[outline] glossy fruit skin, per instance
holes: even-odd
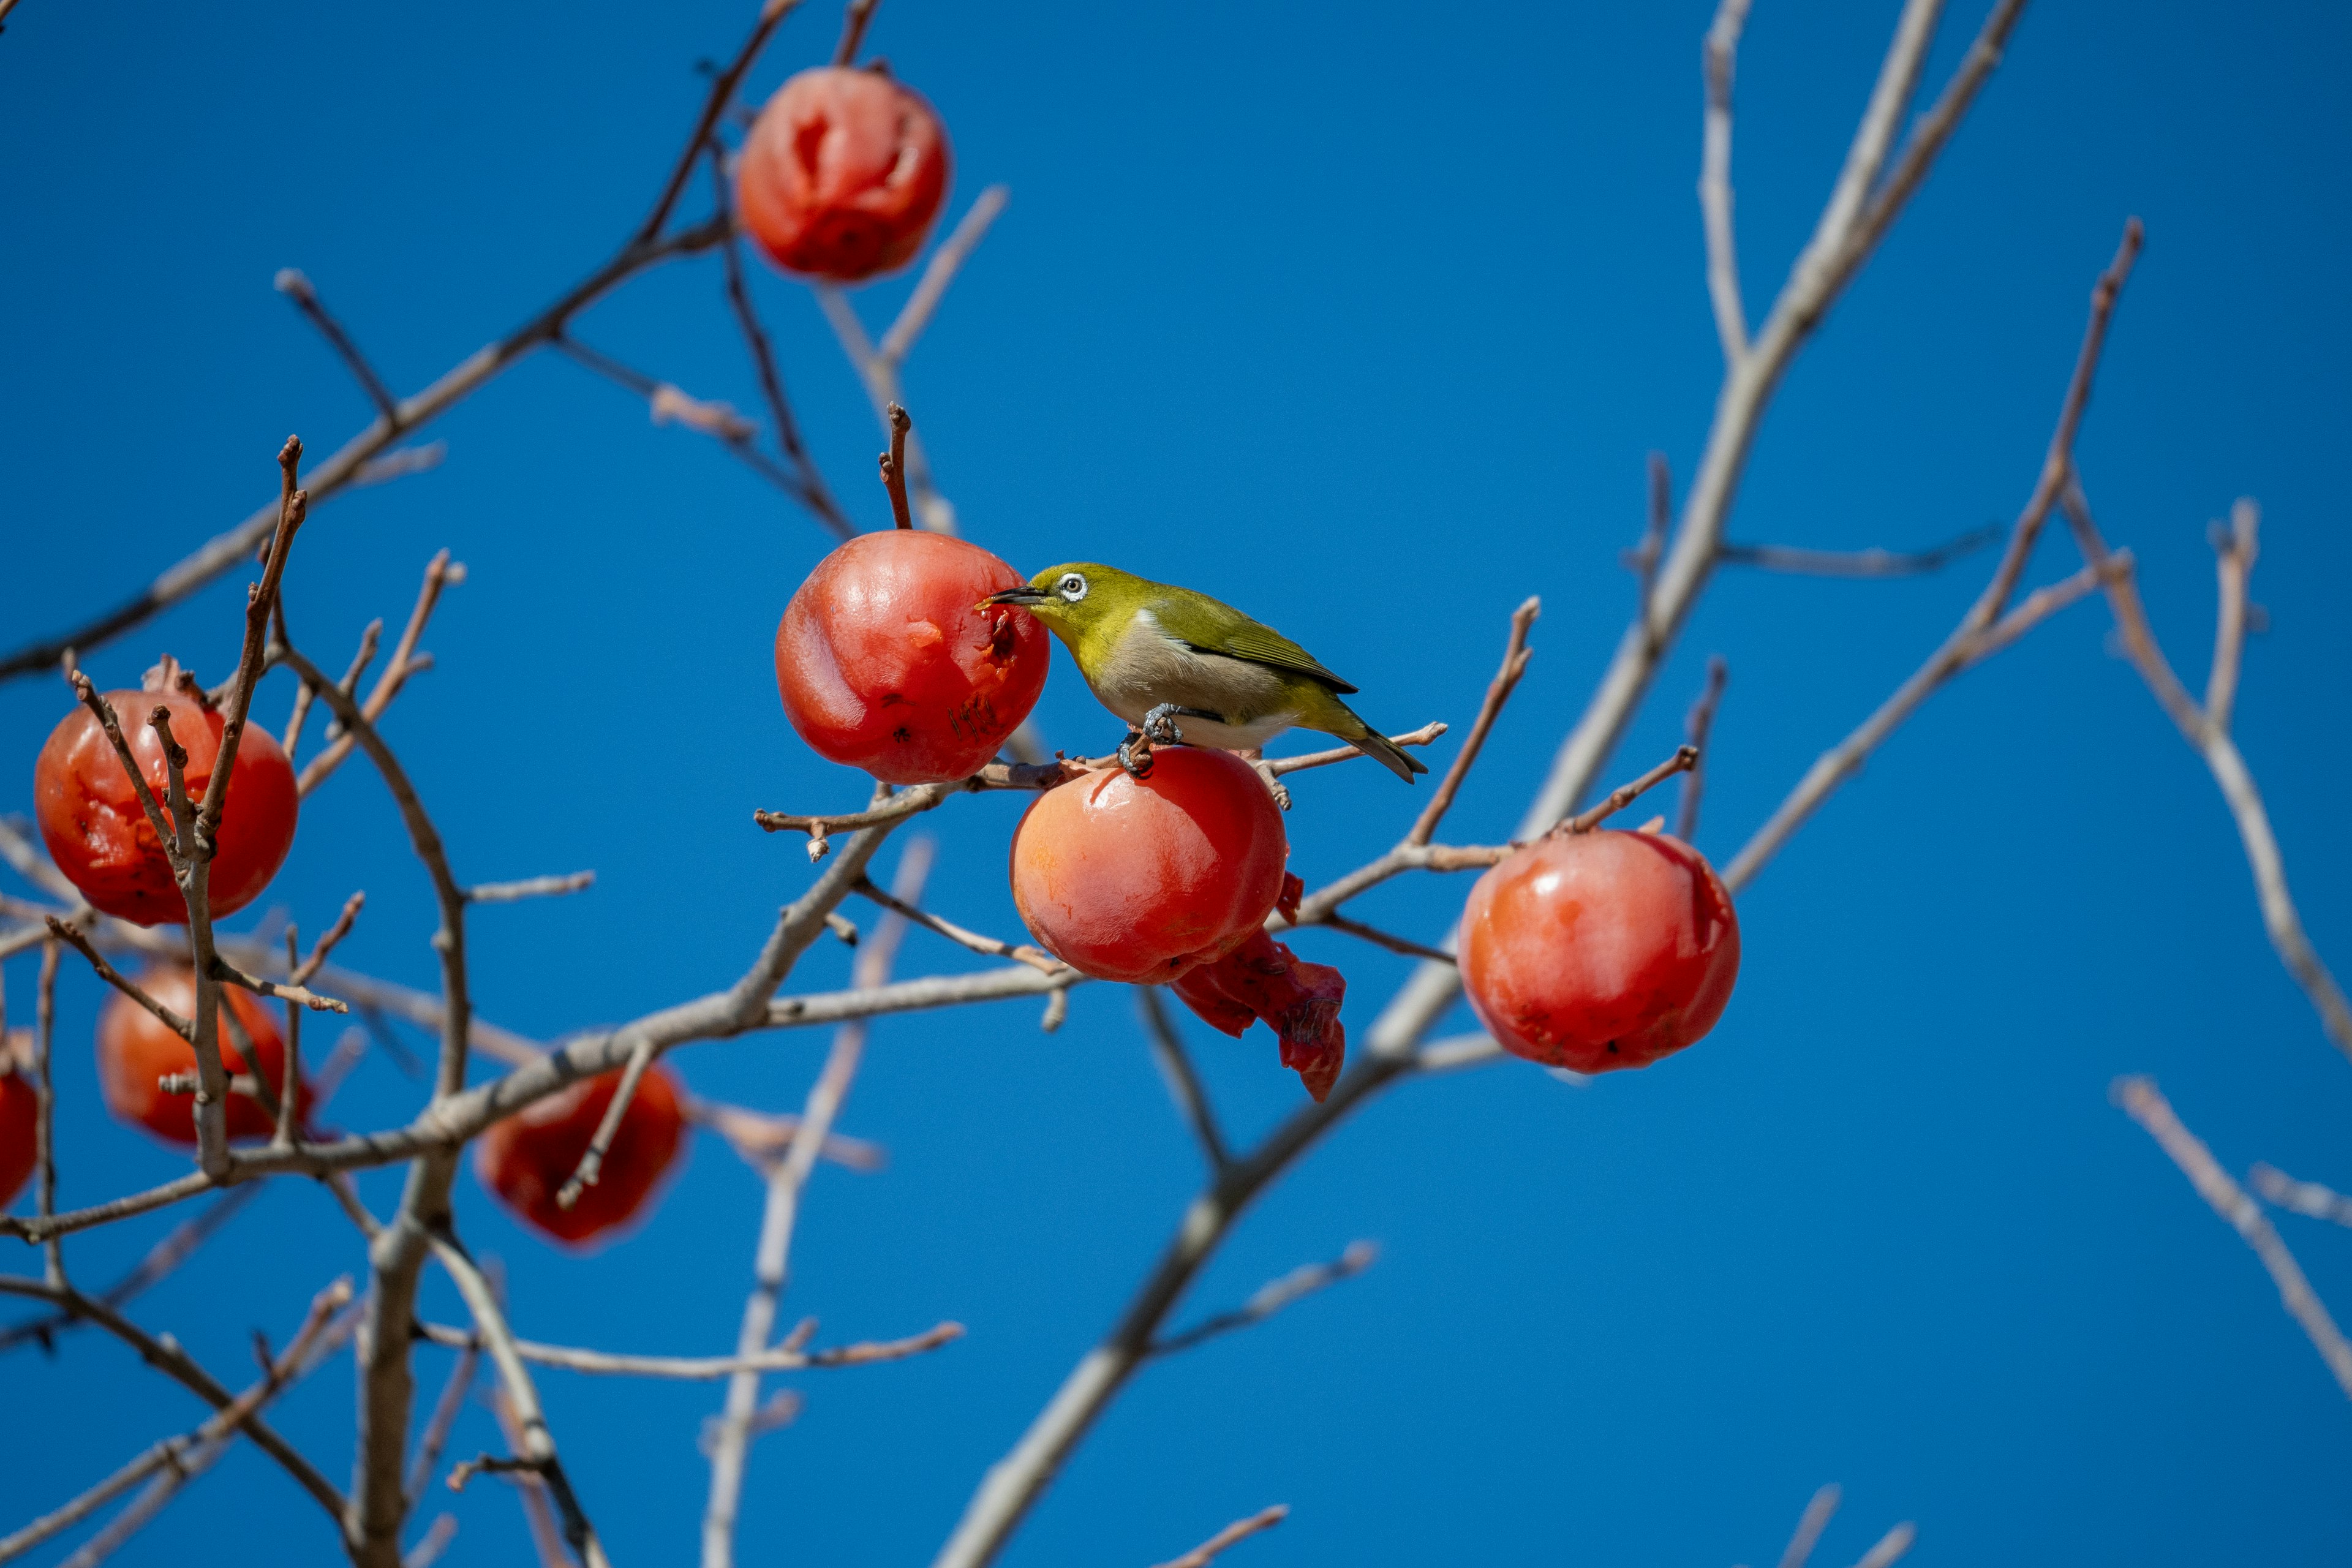
[[[142,1127],[166,1142],[191,1146],[197,1142],[192,1094],[166,1092],[157,1086],[161,1077],[197,1070],[194,1048],[138,1004],[118,992],[111,994],[100,1016],[97,1037],[98,1066],[103,1099],[116,1118]],[[269,1005],[238,988],[224,985],[218,991],[252,1040],[262,1075],[274,1093],[283,1082],[286,1049]],[[157,966],[138,976],[137,984],[154,999],[184,1018],[193,1016],[195,1005],[194,972],[184,967]],[[268,1138],[275,1131],[274,1118],[258,1100],[233,1092],[226,1100],[226,1128],[230,1140]],[[233,1076],[249,1069],[226,1021],[216,1027],[224,1067]],[[306,1083],[298,1089],[298,1123],[310,1100]]]
[[[5,1210],[26,1184],[37,1164],[37,1093],[33,1084],[22,1074],[13,1069],[0,1071],[0,1210]]]
[[[1155,749],[1148,778],[1139,782],[1118,769],[1092,773],[1048,790],[1031,805],[1015,831],[1011,852],[1012,893],[1026,927],[1041,945],[1080,972],[1099,979],[1147,983],[1168,982],[1201,963],[1213,963],[1257,931],[1283,889],[1287,847],[1280,812],[1265,784],[1245,762],[1224,751],[1177,745]]]
[[[625,1223],[644,1205],[680,1152],[685,1124],[676,1079],[658,1063],[648,1068],[623,1117],[594,1184],[583,1189],[572,1209],[559,1207],[557,1197],[589,1147],[623,1077],[617,1068],[572,1085],[492,1125],[474,1144],[477,1178],[527,1225],[551,1238],[573,1246],[588,1244]]]
[[[97,910],[145,926],[185,922],[187,910],[163,850],[101,725],[87,709],[78,707],[53,730],[36,763],[36,813],[45,843],[59,868]],[[266,889],[291,849],[299,806],[293,767],[275,739],[250,722],[241,739],[209,875],[208,905],[215,919],[245,908]],[[199,804],[210,782],[226,719],[184,691],[139,689],[107,693],[127,742],[168,822],[168,773],[161,743],[148,719],[157,706],[170,709],[173,734],[189,756],[184,771],[190,800]]]
[[[825,556],[793,595],[779,625],[774,650],[778,685],[788,721],[811,747],[830,760],[860,768],[894,785],[968,778],[991,759],[1034,706],[1046,680],[1051,637],[1031,614],[1016,606],[979,605],[988,595],[1025,584],[1010,565],[982,548],[955,538],[914,529],[858,535]]]
[[[1317,1103],[1322,1103],[1338,1079],[1345,1060],[1346,1037],[1339,1016],[1347,985],[1337,968],[1298,960],[1290,949],[1258,928],[1247,932],[1239,945],[1215,961],[1196,965],[1171,982],[1171,988],[1200,1018],[1230,1036],[1242,1037],[1253,1022],[1265,1022],[1278,1037],[1282,1065],[1298,1073],[1303,1086]]]
[[[793,76],[763,108],[743,149],[737,174],[737,196],[745,226],[768,258],[787,271],[846,282],[859,281],[903,265],[918,254],[945,197],[951,159],[940,117],[922,98],[887,76],[866,68],[817,68]]]
[[[1516,852],[1481,876],[1462,916],[1458,953],[1465,992],[1477,1016],[1504,1048],[1531,1060],[1588,1073],[1645,1066],[1701,1038],[1717,1024],[1732,993],[1740,958],[1738,920],[1729,893],[1705,858],[1686,844],[1664,834],[1608,831],[1548,837]]]

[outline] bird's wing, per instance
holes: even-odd
[[[1149,607],[1165,633],[1199,650],[1276,668],[1309,677],[1345,695],[1359,689],[1323,666],[1300,646],[1230,606],[1198,594],[1185,599],[1158,598]]]

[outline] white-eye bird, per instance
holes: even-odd
[[[1370,727],[1340,699],[1357,690],[1295,643],[1234,608],[1197,591],[1154,582],[1099,563],[1069,563],[1040,572],[1024,587],[994,594],[983,603],[1024,605],[1066,644],[1097,700],[1151,742],[1173,741],[1245,752],[1294,726],[1321,731],[1351,743],[1408,782],[1429,770]],[[1121,746],[1121,760],[1137,771],[1128,746]]]

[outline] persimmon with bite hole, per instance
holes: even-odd
[[[5,1041],[0,1041],[0,1210],[5,1210],[25,1185],[37,1165],[37,1091],[30,1079],[17,1068],[6,1050]]]
[[[1245,762],[1222,750],[1177,745],[1156,749],[1149,774],[1140,781],[1118,769],[1087,773],[1045,792],[1031,805],[1015,830],[1011,855],[1012,891],[1022,919],[1039,943],[1072,967],[1098,979],[1151,984],[1174,979],[1197,964],[1217,961],[1258,930],[1283,890],[1287,847],[1280,811],[1265,784]]]
[[[36,762],[36,814],[46,846],[57,866],[96,909],[138,924],[185,923],[187,908],[163,847],[102,725],[86,708],[78,707],[57,724]],[[257,724],[248,722],[239,742],[208,875],[208,909],[215,919],[243,909],[263,891],[286,859],[295,836],[299,803],[294,769],[278,742]],[[192,809],[201,802],[213,776],[226,719],[169,658],[150,672],[142,689],[106,693],[131,753],[169,824],[168,771],[162,742],[149,718],[159,706],[169,711],[173,736],[188,755],[183,772]]]
[[[1465,990],[1477,1016],[1504,1048],[1528,1059],[1586,1073],[1646,1066],[1698,1040],[1717,1024],[1732,993],[1739,963],[1739,929],[1730,894],[1707,861],[1687,844],[1659,833],[1606,831],[1549,837],[1515,852],[1480,877],[1462,916],[1458,953]]]
[[[163,1090],[159,1081],[166,1076],[196,1073],[194,1047],[136,1002],[119,992],[111,994],[100,1016],[97,1037],[97,1062],[102,1095],[111,1113],[171,1142],[190,1146],[197,1142],[193,1093]],[[224,984],[217,991],[228,1003],[215,1027],[223,1065],[231,1077],[257,1072],[273,1099],[283,1086],[286,1064],[284,1041],[268,1004],[242,989]],[[195,979],[192,968],[159,964],[139,976],[136,982],[146,994],[184,1019],[195,1013]],[[275,1117],[259,1098],[232,1091],[226,1103],[226,1131],[230,1140],[268,1138],[275,1131]],[[247,1057],[227,1020],[232,1016],[252,1044],[252,1058]],[[309,1103],[308,1085],[298,1085],[297,1126]]]
[[[944,200],[950,174],[950,151],[940,120],[924,99],[878,70],[829,67],[805,70],[791,78],[763,108],[744,147],[736,174],[737,198],[745,228],[769,259],[788,271],[845,282],[857,282],[903,265],[918,255]]]
[[[811,747],[830,760],[864,769],[886,784],[908,784],[964,779],[988,762],[1034,706],[1045,685],[1050,657],[1048,634],[1027,611],[1013,605],[982,605],[980,600],[1026,582],[1003,559],[966,541],[922,531],[901,529],[859,535],[825,556],[794,594],[779,625],[774,650],[778,685],[787,719]]]
[[[685,1122],[677,1081],[667,1069],[656,1064],[646,1070],[622,1118],[594,1184],[583,1187],[571,1209],[559,1206],[558,1196],[588,1150],[620,1084],[622,1068],[574,1083],[493,1124],[475,1144],[476,1173],[484,1185],[531,1228],[573,1247],[588,1243],[624,1225],[643,1207],[675,1161],[682,1143]]]

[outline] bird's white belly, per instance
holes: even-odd
[[[1251,750],[1296,725],[1301,714],[1282,700],[1281,679],[1274,671],[1250,662],[1204,653],[1167,636],[1149,611],[1140,611],[1097,678],[1087,679],[1103,705],[1138,729],[1152,708],[1164,703],[1223,715],[1216,720],[1179,714],[1172,717],[1185,742],[1234,751]]]

